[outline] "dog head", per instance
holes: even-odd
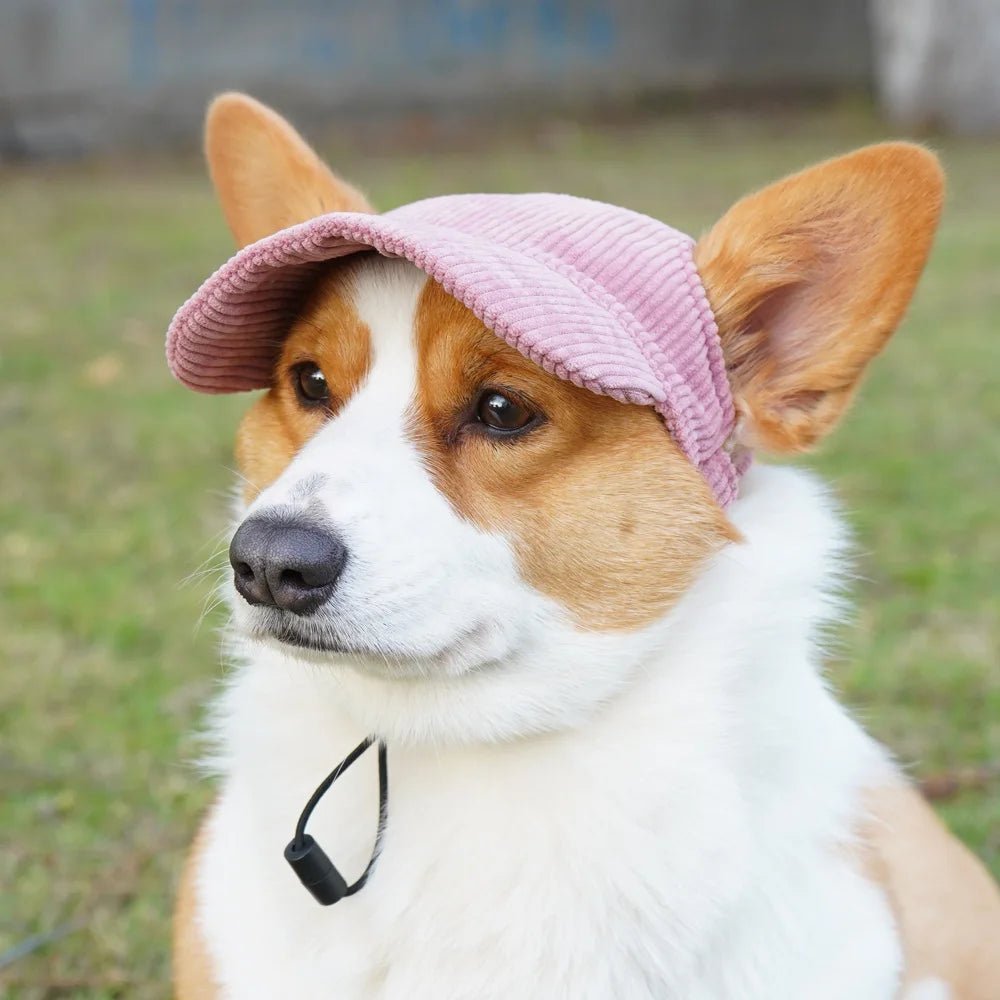
[[[518,352],[416,266],[370,252],[323,265],[281,344],[268,390],[254,402],[239,428],[236,452],[244,483],[245,510],[231,545],[236,630],[286,654],[344,672],[367,691],[364,724],[419,734],[447,732],[493,738],[572,724],[616,692],[661,644],[674,607],[719,549],[741,541],[724,508],[653,409],[596,394],[548,373]],[[837,423],[865,368],[897,326],[924,263],[940,209],[943,178],[933,156],[918,146],[884,143],[823,163],[740,200],[696,245],[695,261],[716,318],[737,416],[732,436],[735,447],[790,453],[812,446]],[[227,219],[240,246],[324,212],[372,211],[359,191],[337,178],[283,119],[243,95],[225,95],[211,105],[207,130],[208,163]]]

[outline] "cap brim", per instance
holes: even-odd
[[[595,297],[584,294],[573,278],[538,260],[455,228],[387,215],[332,213],[279,232],[243,249],[212,275],[175,315],[167,334],[167,358],[171,371],[186,386],[205,393],[237,392],[268,387],[282,344],[323,263],[369,249],[385,256],[405,258],[433,278],[502,338],[546,370],[586,388],[630,402],[654,405],[663,401],[664,390],[636,342],[613,332],[621,320]]]

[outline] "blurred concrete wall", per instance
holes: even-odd
[[[866,85],[872,71],[866,0],[341,0],[0,0],[0,154],[60,154],[117,144],[173,141],[196,134],[206,97],[223,88],[245,88],[301,117],[361,112],[391,115],[419,108],[442,112],[495,108],[607,106],[669,91],[729,88],[820,88]]]
[[[882,104],[890,120],[910,127],[932,126],[960,132],[1000,132],[1000,0],[872,0],[878,89]]]

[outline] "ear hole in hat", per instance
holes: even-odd
[[[373,212],[363,193],[334,174],[289,123],[272,109],[244,94],[234,92],[220,95],[209,105],[205,128],[205,149],[210,171],[225,217],[240,248],[287,227],[330,212],[340,211]]]
[[[943,201],[943,173],[935,156],[922,147],[906,143],[887,143],[868,147],[802,171],[737,202],[697,245],[695,259],[718,323],[729,375],[739,413],[741,444],[781,453],[806,449],[828,433],[846,409],[868,362],[880,351],[901,320],[927,257]]]

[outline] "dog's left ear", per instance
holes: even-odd
[[[275,111],[245,94],[232,92],[220,95],[209,105],[205,127],[205,149],[211,175],[227,221],[238,245],[242,247],[279,230],[322,214],[337,211],[374,211],[362,193],[332,172],[316,153],[286,120]]]
[[[844,412],[868,362],[881,350],[901,319],[925,263],[940,214],[943,195],[943,172],[933,153],[909,143],[888,143],[868,147],[800,172],[737,202],[696,246],[696,261],[718,323],[728,372],[737,403],[740,443],[777,452],[793,452],[809,447],[829,431]]]

